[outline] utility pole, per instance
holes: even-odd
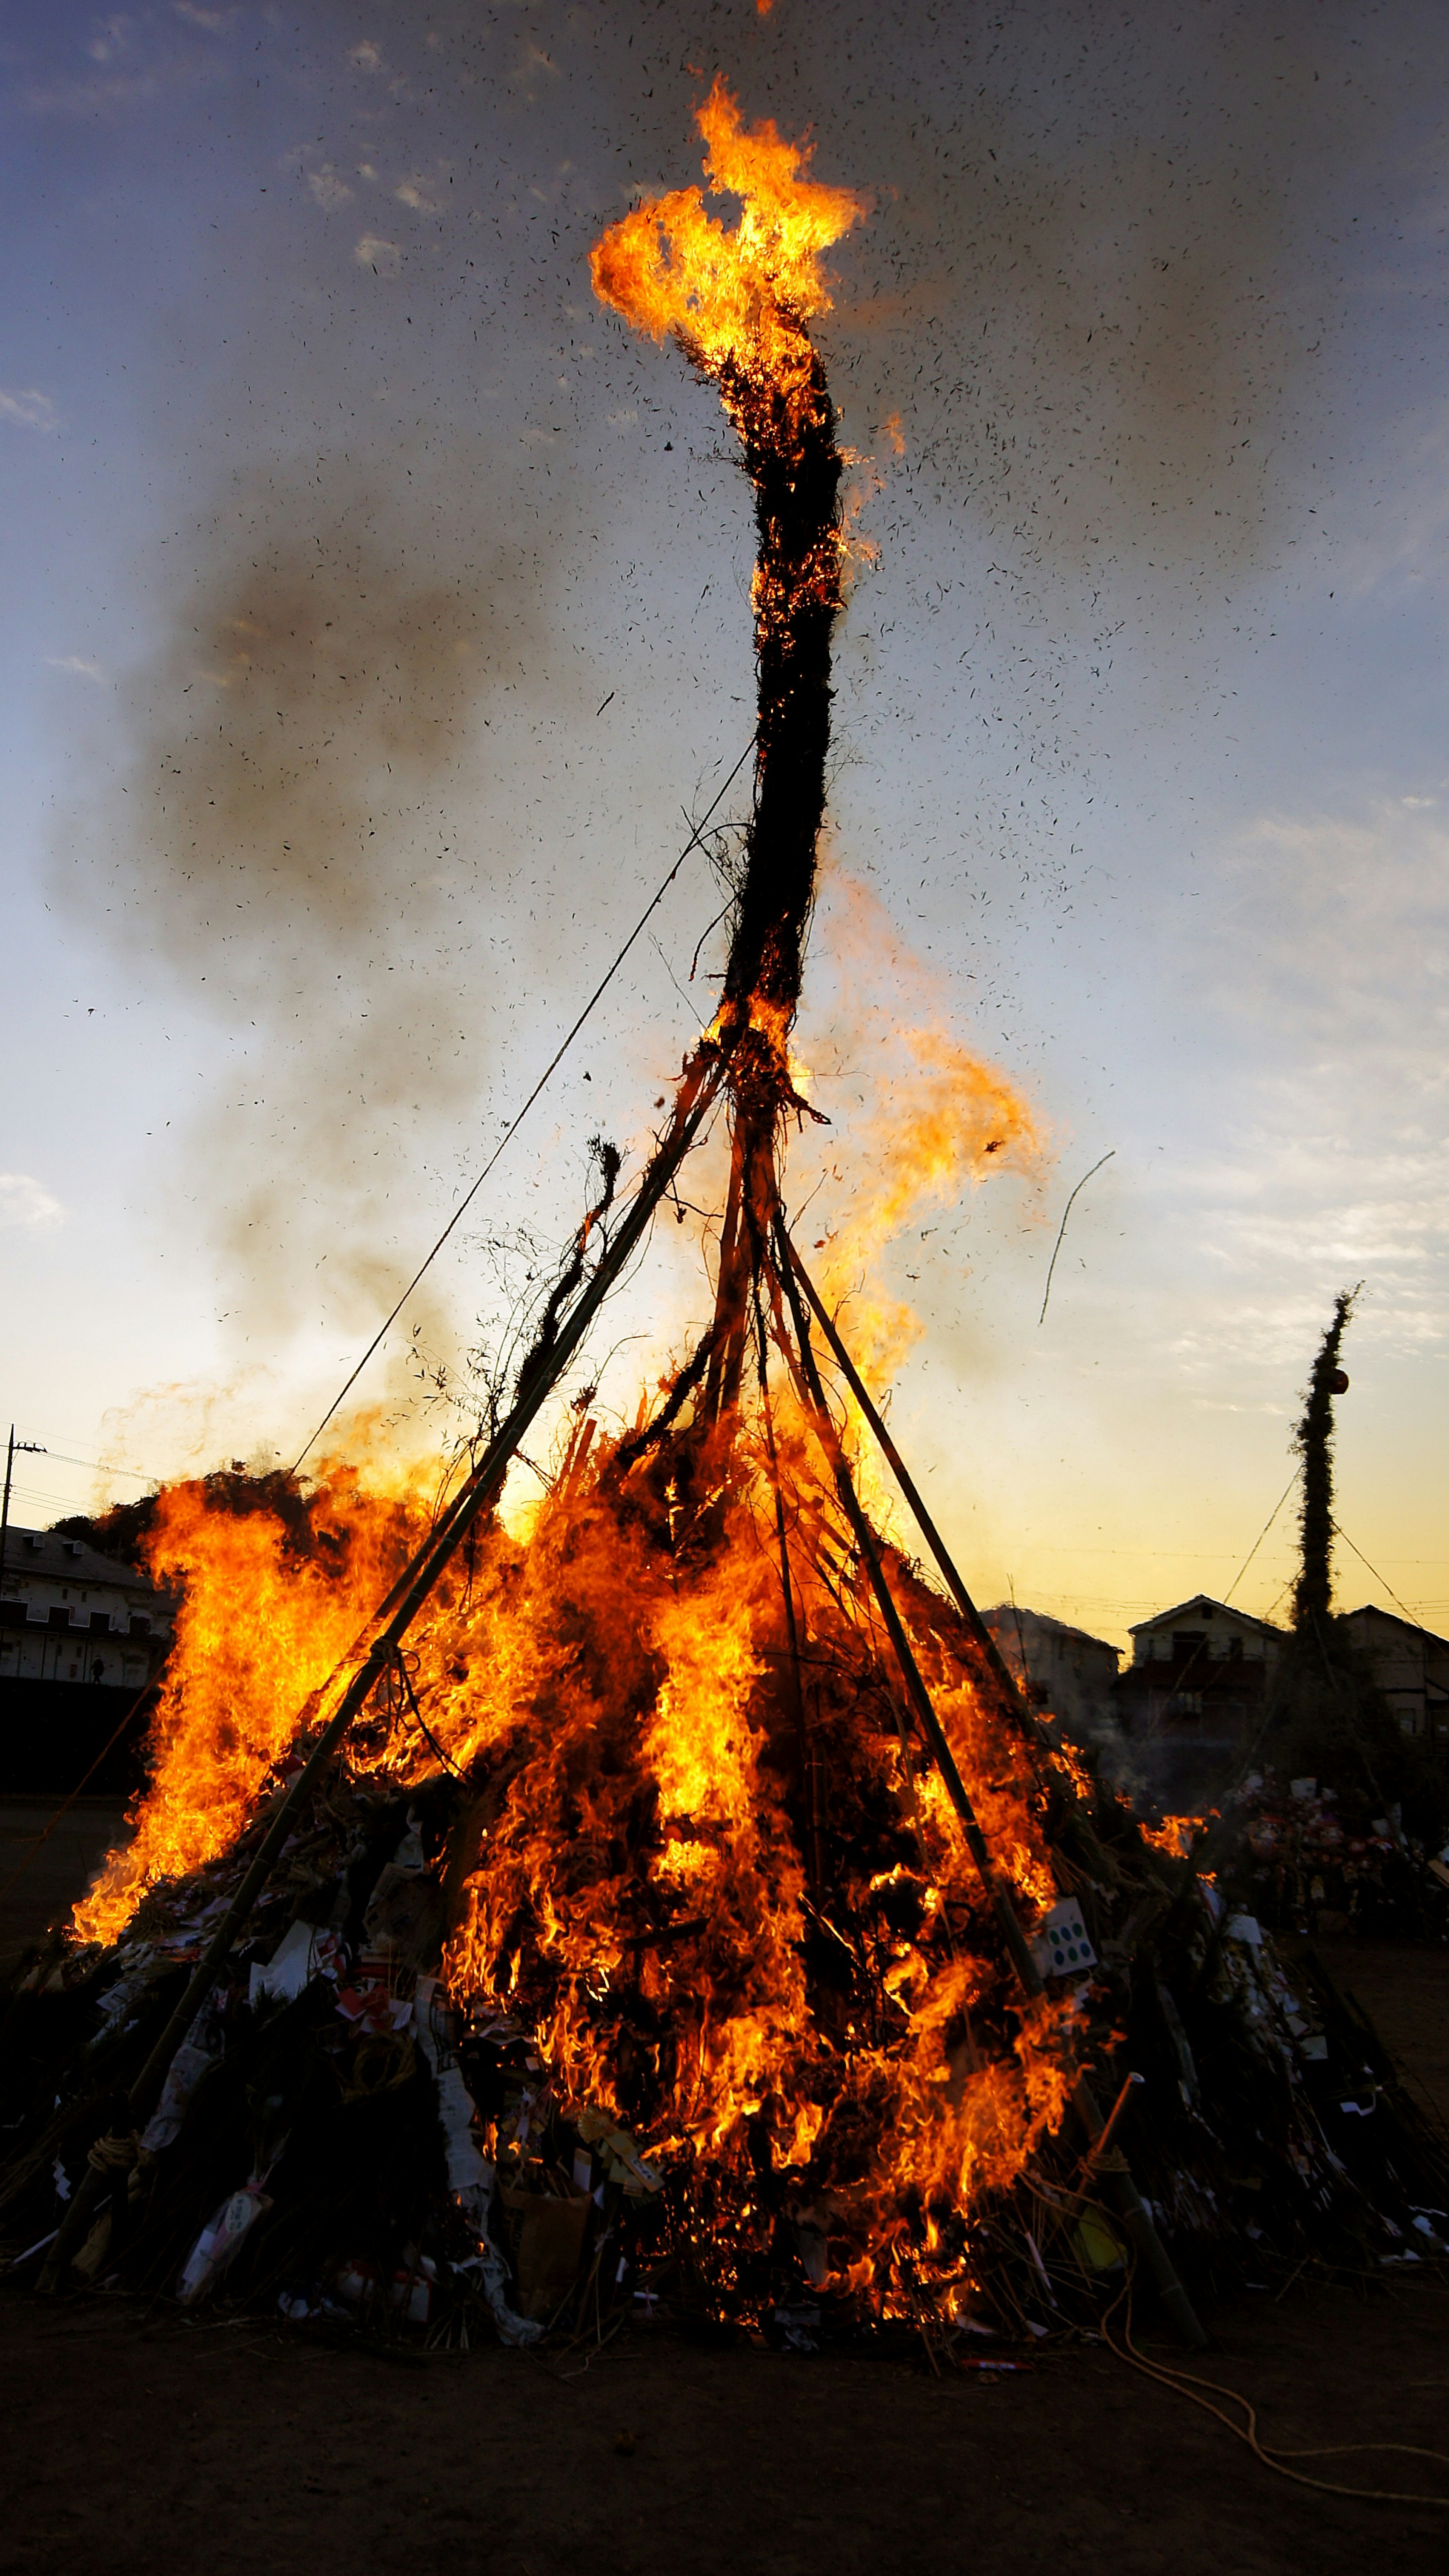
[[[6,1548],[14,1457],[18,1454],[46,1454],[42,1444],[17,1441],[13,1421],[9,1435],[3,1493],[3,1499],[0,1503],[0,1594],[3,1594]]]

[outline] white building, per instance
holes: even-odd
[[[0,1574],[0,1679],[88,1682],[137,1691],[152,1677],[171,1639],[169,1603],[143,1573],[57,1531],[33,1531],[12,1526],[7,1530]]]
[[[1157,1663],[1183,1668],[1213,1664],[1246,1662],[1266,1665],[1275,1660],[1284,1632],[1269,1623],[1205,1596],[1198,1596],[1134,1625],[1129,1632],[1133,1641],[1133,1667]]]

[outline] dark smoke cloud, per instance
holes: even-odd
[[[493,974],[477,953],[479,922],[506,899],[510,848],[461,827],[488,807],[490,713],[525,681],[534,712],[550,703],[538,647],[548,548],[510,546],[455,505],[432,515],[362,481],[345,457],[323,456],[304,469],[249,478],[193,540],[159,651],[127,688],[132,757],[121,812],[129,832],[109,864],[97,855],[117,805],[80,837],[86,887],[108,876],[113,929],[130,952],[163,961],[190,1002],[216,1017],[231,1053],[199,1135],[206,1198],[244,1320],[275,1329],[287,1320],[364,1321],[396,1279],[395,1200],[432,1118],[471,1121],[489,1072],[486,1010]]]
[[[1418,0],[1366,10],[1349,0],[1211,0],[1175,13],[1128,0],[1019,0],[1016,6],[815,6],[784,0],[762,21],[748,0],[665,0],[621,14],[609,5],[545,6],[491,14],[405,2],[373,11],[368,28],[401,96],[424,82],[438,100],[506,102],[508,151],[570,172],[556,229],[560,278],[580,261],[583,230],[630,195],[687,182],[698,166],[691,110],[716,68],[737,88],[747,112],[813,136],[818,170],[869,195],[874,216],[837,254],[842,290],[832,334],[858,437],[897,414],[916,468],[1021,560],[1101,569],[1102,549],[1152,550],[1205,579],[1242,573],[1283,511],[1288,474],[1322,427],[1319,397],[1339,354],[1361,248],[1437,186],[1439,109],[1449,57],[1449,23]]]
[[[640,561],[634,593],[585,601],[604,692],[669,602],[674,510],[695,518],[712,397],[694,404],[675,362],[587,310],[587,247],[634,193],[687,183],[698,167],[691,111],[718,67],[751,114],[814,133],[818,172],[869,192],[873,218],[842,250],[830,343],[849,433],[865,444],[896,414],[906,448],[876,511],[875,533],[919,589],[955,549],[1006,586],[1020,615],[1100,634],[1117,617],[1183,637],[1197,602],[1251,571],[1286,522],[1370,236],[1416,200],[1433,176],[1424,101],[1442,93],[1446,26],[1422,8],[1212,1],[1189,10],[1055,0],[992,8],[708,5],[519,7],[367,0],[313,13],[299,35],[258,18],[269,108],[255,107],[252,32],[232,68],[236,129],[285,210],[246,323],[253,458],[219,509],[177,541],[162,644],[130,689],[129,838],[111,860],[117,799],[78,844],[126,945],[158,955],[226,1040],[226,1100],[203,1118],[199,1182],[254,1323],[300,1315],[319,1277],[341,1273],[349,1328],[389,1301],[420,1226],[397,1244],[397,1193],[432,1119],[466,1129],[486,1083],[495,936],[514,983],[545,969],[511,900],[519,849],[510,816],[532,725],[574,721],[590,692],[556,682],[561,572],[600,530],[627,523]],[[1061,680],[1039,659],[1008,710],[1023,736],[1051,722]],[[986,658],[983,596],[960,586],[949,658]],[[600,416],[636,399],[643,422],[599,469],[585,455]],[[324,423],[371,403],[381,373],[393,404],[338,455]],[[681,406],[695,441],[644,445],[650,406]],[[216,416],[246,455],[246,409],[219,373]],[[570,347],[586,330],[602,351],[586,383]],[[503,388],[491,441],[476,426],[484,390]],[[511,769],[486,719],[507,704]]]

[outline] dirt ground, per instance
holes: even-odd
[[[466,2576],[851,2576],[882,2570],[1103,2571],[1145,2576],[1333,2576],[1444,2566],[1449,2512],[1320,2496],[1267,2472],[1218,2424],[1097,2349],[1046,2358],[1029,2376],[934,2381],[923,2364],[698,2350],[661,2331],[608,2347],[588,2371],[498,2349],[402,2364],[301,2342],[270,2323],[190,2324],[101,2299],[50,2306],[20,2291],[0,2294],[0,2404],[5,2412],[3,2562],[16,2569],[126,2576],[204,2564],[209,2576],[451,2569]],[[1290,2447],[1383,2438],[1449,2449],[1449,2286],[1425,2277],[1371,2293],[1319,2288],[1219,2314],[1208,2374],[1248,2393],[1263,2407],[1265,2439]],[[1449,2470],[1395,2454],[1303,2464],[1352,2482],[1449,2491]]]
[[[631,2329],[593,2359],[500,2351],[392,2359],[262,2320],[189,2319],[111,2296],[50,2301],[0,2288],[0,2567],[70,2576],[153,2576],[158,2561],[219,2576],[385,2576],[443,2565],[465,2576],[810,2576],[983,2567],[995,2575],[1345,2576],[1439,2569],[1449,2561],[1449,2509],[1325,2496],[1269,2472],[1220,2423],[1099,2348],[1042,2353],[1016,2375],[933,2378],[925,2361],[700,2349],[666,2327]],[[1309,2277],[1207,2314],[1215,2349],[1197,2368],[1260,2406],[1264,2443],[1290,2449],[1379,2439],[1449,2452],[1449,2279],[1427,2268],[1358,2287]],[[1334,1943],[1332,1969],[1370,2011],[1421,2099],[1449,2100],[1449,1950]],[[1449,2493],[1449,2464],[1363,2450],[1298,2466],[1344,2484]],[[1147,2316],[1138,2338],[1155,2357],[1184,2360]]]

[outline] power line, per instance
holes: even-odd
[[[295,1474],[335,1414],[490,1174],[668,890],[683,863],[697,845],[702,847],[701,836],[755,747],[754,734],[745,749],[640,918],[497,1146],[369,1345],[294,1462],[291,1472]]]
[[[148,1471],[140,1471],[94,1461],[47,1449],[46,1455],[63,1463],[71,1464],[106,1476],[119,1475],[136,1481],[155,1485],[160,1483],[160,1479]]]

